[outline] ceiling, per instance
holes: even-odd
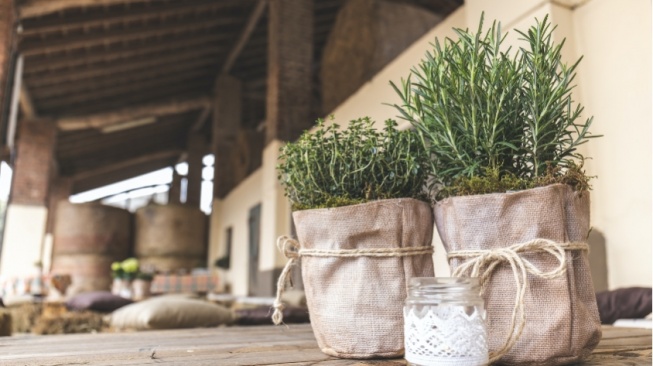
[[[254,16],[259,0],[67,0],[17,0],[20,22],[18,51],[23,57],[24,100],[35,115],[47,120],[99,114],[146,105],[211,96],[215,81]],[[156,123],[105,134],[97,129],[60,131],[56,151],[60,175],[75,177],[74,191],[78,192],[176,163],[186,147],[189,132],[194,131],[204,134],[209,140],[211,123],[203,107],[157,117]],[[227,71],[243,82],[243,112],[242,129],[256,130],[265,117],[267,66],[267,12],[262,12],[241,51]],[[343,0],[316,0],[314,24],[314,102],[315,117],[319,115],[320,88],[319,71],[321,54]],[[445,15],[462,4],[462,0],[397,0],[411,3]]]

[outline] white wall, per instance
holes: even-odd
[[[215,200],[211,217],[211,227],[208,262],[209,268],[214,268],[214,261],[225,253],[225,235],[228,227],[232,227],[231,267],[225,277],[221,278],[221,282],[227,281],[231,284],[233,295],[243,296],[248,294],[249,266],[249,248],[248,227],[249,211],[252,207],[261,202],[262,171],[259,169],[248,177],[222,200]]]
[[[651,286],[652,275],[651,270],[651,227],[653,220],[651,212],[652,167],[651,140],[651,2],[640,0],[589,0],[576,7],[565,7],[549,1],[535,0],[467,0],[465,5],[409,48],[335,110],[336,120],[341,122],[367,115],[379,122],[397,115],[394,109],[380,103],[397,103],[399,98],[387,84],[391,79],[397,84],[401,78],[407,76],[410,68],[418,63],[434,38],[454,37],[451,27],[476,29],[481,12],[485,11],[486,26],[496,19],[501,20],[504,31],[516,28],[523,30],[532,25],[535,17],[542,19],[547,13],[558,28],[555,34],[556,42],[567,38],[563,56],[568,63],[584,55],[580,65],[574,97],[586,107],[586,116],[594,115],[593,133],[606,135],[585,145],[582,152],[594,159],[586,162],[587,174],[599,176],[593,181],[592,204],[592,230],[602,233],[606,238],[609,288],[629,286]],[[436,275],[446,275],[448,270],[440,242],[436,237]],[[507,44],[516,44],[518,35],[512,31],[507,40]]]
[[[585,55],[578,72],[582,100],[588,115],[594,115],[593,132],[604,136],[588,144],[585,152],[594,159],[587,162],[588,173],[599,177],[593,181],[594,190],[592,194],[592,218],[594,229],[599,231],[605,236],[608,262],[608,281],[611,288],[640,285],[651,286],[652,200],[652,142],[651,43],[651,2],[643,0],[591,0],[574,11],[574,28],[578,53]]]
[[[522,30],[532,24],[534,18],[550,14],[553,22],[560,24],[555,36],[558,42],[563,36],[568,38],[563,57],[570,61],[581,55],[585,56],[578,72],[578,87],[573,94],[586,108],[586,115],[594,115],[593,133],[606,135],[586,145],[585,154],[594,158],[586,163],[588,174],[600,176],[593,182],[592,203],[593,228],[605,236],[608,256],[609,284],[611,288],[640,285],[651,286],[651,227],[653,220],[651,213],[651,169],[652,165],[651,142],[651,2],[642,0],[589,0],[576,7],[564,7],[546,0],[467,0],[465,4],[410,47],[332,112],[340,123],[363,116],[369,116],[379,123],[397,116],[395,109],[382,103],[399,103],[399,98],[388,84],[390,80],[399,83],[420,60],[435,38],[454,37],[452,27],[476,29],[482,10],[486,12],[486,25],[498,17],[506,30],[516,27]],[[259,202],[262,197],[261,186],[263,179],[259,176],[241,184],[222,204],[223,219],[246,228],[247,212],[254,201]],[[436,275],[447,276],[448,270],[444,251],[438,237],[434,238],[436,269]],[[262,258],[262,262],[280,264],[276,256],[274,261]],[[517,37],[513,32],[507,42],[514,43]],[[243,273],[242,283],[247,284],[247,273]],[[243,197],[244,201],[229,198],[233,196]],[[246,272],[247,266],[245,261],[241,269]],[[224,231],[225,225],[221,222],[220,232]],[[405,128],[408,124],[404,122],[400,127]],[[254,174],[262,174],[260,169]]]
[[[47,208],[40,206],[13,204],[10,203],[7,209],[1,261],[0,266],[0,272],[3,277],[16,277],[34,275],[38,273],[35,264],[42,261],[42,249],[45,233],[48,212]]]

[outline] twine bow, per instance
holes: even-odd
[[[301,256],[325,257],[360,257],[364,256],[369,257],[399,257],[421,255],[429,255],[433,253],[433,246],[428,246],[393,248],[348,249],[306,249],[301,247],[298,241],[286,236],[280,236],[277,241],[277,247],[285,256],[288,260],[278,279],[276,298],[273,304],[274,312],[272,316],[273,323],[277,325],[283,323],[283,311],[285,307],[281,300],[287,284],[292,287],[291,275],[292,267]]]
[[[286,236],[280,236],[277,241],[277,248],[284,254],[288,261],[280,275],[277,284],[277,291],[275,300],[273,304],[274,312],[272,316],[273,323],[277,325],[281,324],[283,320],[283,312],[285,305],[281,302],[281,298],[287,283],[292,287],[292,281],[289,275],[291,273],[292,267],[299,258],[300,256],[299,252],[300,244],[295,240]]]
[[[528,273],[543,279],[553,279],[561,276],[566,273],[567,260],[565,251],[574,250],[589,251],[588,244],[580,242],[560,243],[545,239],[535,239],[530,241],[513,245],[509,247],[487,250],[466,250],[450,252],[447,256],[449,260],[456,258],[469,259],[457,267],[453,272],[453,277],[459,277],[467,274],[471,277],[480,277],[482,292],[498,266],[503,263],[508,263],[511,268],[516,287],[515,301],[507,338],[501,349],[490,354],[490,363],[495,362],[506,354],[514,345],[522,334],[526,321],[524,307],[524,299],[528,284]],[[529,253],[545,253],[554,257],[558,263],[557,267],[549,271],[543,271],[538,268],[530,261],[521,255]]]

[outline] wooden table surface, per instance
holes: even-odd
[[[241,366],[249,365],[336,366],[362,366],[366,365],[393,366],[406,365],[404,360],[346,360],[333,358],[320,353],[309,325],[292,325],[288,327],[281,326],[233,327],[138,332],[36,336],[26,335],[0,338],[0,366],[22,365],[62,366],[67,365],[173,365],[196,366],[200,365]],[[624,328],[605,327],[603,339],[591,357],[584,365],[651,365],[651,330]]]

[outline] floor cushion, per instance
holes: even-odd
[[[124,306],[131,304],[134,301],[113,294],[107,291],[97,291],[95,292],[86,292],[75,295],[66,302],[66,307],[71,310],[82,311],[88,310],[100,312],[112,312]]]
[[[225,307],[202,300],[189,298],[165,296],[146,300],[123,307],[112,313],[110,319],[111,326],[116,329],[134,329],[138,330],[153,329],[169,329],[203,327],[209,327],[232,323],[233,319],[232,312]]]

